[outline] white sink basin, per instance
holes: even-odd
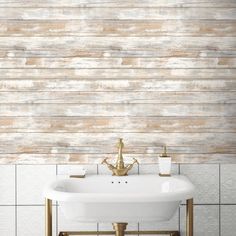
[[[84,178],[72,178],[56,180],[48,185],[44,193],[45,198],[58,201],[65,216],[68,219],[81,222],[134,222],[157,221],[164,221],[169,219],[173,216],[182,200],[193,199],[194,187],[190,181],[184,176],[177,175],[170,177],[160,177],[157,175],[133,175],[120,177],[104,175],[91,175]]]

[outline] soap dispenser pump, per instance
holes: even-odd
[[[171,158],[167,153],[167,149],[166,144],[163,148],[163,152],[159,157],[159,175],[162,176],[171,176]]]

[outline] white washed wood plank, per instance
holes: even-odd
[[[181,116],[179,117],[186,116],[236,116],[236,104],[144,104],[77,104],[64,104],[63,106],[60,104],[1,104],[0,108],[0,112],[1,116],[58,116]]]
[[[22,7],[20,8],[0,8],[0,19],[11,19],[15,20],[20,19],[44,20],[67,19],[71,20],[82,19],[103,19],[138,20],[147,20],[178,19],[212,19],[219,20],[223,19],[236,20],[236,8],[213,8],[215,7],[207,8],[167,8],[117,8],[115,9],[107,7],[103,8],[61,8],[28,8]]]
[[[194,0],[167,0],[169,1],[163,0],[156,1],[150,0],[108,0],[110,1],[104,0],[79,0],[81,1],[75,0],[42,0],[38,1],[32,0],[0,0],[0,7],[26,7],[24,6],[31,7],[236,7],[236,4],[234,0],[223,0],[225,1],[215,0],[196,1]]]
[[[145,92],[136,91],[134,92],[130,91],[98,92],[72,92],[74,91],[66,92],[63,91],[59,92],[32,92],[0,92],[0,104],[22,103],[23,104],[27,103],[34,104],[40,103],[43,104],[58,103],[65,104],[63,103],[72,104],[84,104],[82,103],[91,104],[106,104],[113,103],[134,104],[138,103],[147,104],[153,104],[158,103],[163,104],[174,103],[178,104],[179,103],[195,104],[214,103],[216,104],[221,103],[225,104],[229,103],[236,103],[236,92],[171,92],[166,91],[162,92],[151,91]]]
[[[11,132],[15,133],[20,132],[72,132],[111,132],[117,133],[136,132],[153,132],[151,133],[160,132],[212,132],[236,132],[236,117],[147,117],[144,116],[140,117],[0,117],[0,132],[6,133]]]
[[[232,91],[236,91],[236,79],[229,80],[219,79],[190,80],[192,79],[186,80],[176,79],[172,80],[163,78],[163,80],[153,79],[119,79],[89,80],[51,79],[48,80],[44,79],[25,80],[13,79],[0,80],[0,91],[46,91],[50,92],[59,91],[79,91],[83,92],[100,91],[167,91]],[[193,76],[194,79],[194,73]]]
[[[138,50],[138,49],[147,50],[158,50],[165,46],[165,50],[170,49],[174,50],[187,48],[188,50],[193,49],[221,50],[234,49],[236,48],[236,42],[235,37],[164,37],[166,36],[160,37],[75,37],[0,37],[0,50],[7,49],[32,50],[48,50],[59,49],[63,50],[74,49],[81,50],[79,49],[87,48],[97,50],[111,49],[116,50],[129,50],[133,49]]]
[[[134,20],[130,21],[124,20],[120,21],[114,20],[70,20],[52,21],[30,20],[24,21],[18,20],[0,20],[0,36],[35,36],[39,36],[43,37],[52,36],[122,36],[153,36],[207,36],[213,36],[217,37],[222,36],[236,36],[236,22],[229,20],[204,20],[200,21],[182,20],[160,20],[152,21]]]
[[[110,146],[117,150],[115,146],[118,138],[122,137],[126,146],[131,146],[135,147],[140,146],[162,146],[165,144],[168,146],[199,146],[199,148],[212,145],[219,146],[236,146],[236,133],[0,133],[0,138],[1,146],[8,147],[10,152],[10,147],[18,146],[22,153],[22,147],[24,147],[29,149],[33,146],[52,146],[56,147],[58,146],[62,147],[79,146],[86,146],[90,147],[95,146],[100,146],[102,150],[105,146]]]
[[[58,79],[58,83],[64,79],[64,82],[74,79],[75,80],[89,80],[89,79],[93,80],[104,79],[125,80],[128,84],[128,80],[155,79],[163,81],[164,79],[183,80],[204,79],[209,80],[207,79],[218,80],[235,79],[236,69],[194,69],[190,68],[186,69],[125,69],[89,69],[0,69],[0,79],[2,80],[6,79],[7,80],[15,79],[19,80],[32,80],[31,83],[35,82],[40,79]]]
[[[114,158],[114,154],[35,154],[31,154],[24,153],[26,154],[0,154],[0,164],[66,164],[70,163],[79,164],[83,163],[86,164],[101,164],[101,161],[106,157]],[[174,163],[223,163],[229,163],[231,164],[236,162],[235,154],[174,154],[172,157]],[[157,163],[158,161],[157,155],[153,154],[147,154],[129,154],[129,157],[137,158],[140,163],[143,164]]]
[[[78,57],[74,58],[11,58],[0,58],[0,68],[7,68],[11,69],[18,68],[70,68],[82,69],[87,68],[94,68],[92,69],[101,68],[107,69],[118,68],[122,69],[125,68],[148,68],[152,69],[157,68],[182,68],[180,69],[197,68],[209,69],[212,68],[236,68],[236,58],[182,58],[178,57],[164,58],[85,58]]]
[[[15,145],[11,145],[10,153],[20,154],[27,153],[38,154],[42,153],[43,154],[49,153],[68,154],[99,154],[97,155],[106,154],[113,154],[115,158],[118,149],[111,145],[101,146],[60,146],[56,144],[53,146],[49,145],[45,146],[39,146],[41,145],[36,146],[32,145],[33,146],[27,146],[23,145],[21,146]],[[199,147],[199,145],[193,146],[168,146],[168,150],[169,154],[173,155],[178,154],[213,154],[217,152],[218,154],[222,153],[223,154],[236,154],[236,148],[235,146],[213,145],[209,147],[205,146]],[[133,146],[125,146],[124,150],[125,156],[133,155],[146,154],[152,154],[158,156],[159,153],[162,153],[164,147],[160,146],[137,146],[131,145]],[[4,146],[0,146],[0,154],[8,154],[9,150]]]

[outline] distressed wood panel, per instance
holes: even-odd
[[[177,58],[173,57],[169,58],[85,58],[78,57],[74,58],[12,58],[9,59],[5,58],[0,59],[0,67],[12,69],[17,68],[76,68],[80,69],[87,68],[124,68],[148,68],[152,69],[157,68],[206,68],[236,68],[236,58]]]
[[[65,81],[76,79],[87,80],[94,80],[95,83],[97,80],[106,79],[123,80],[121,79],[130,80],[150,79],[165,80],[167,79],[172,80],[189,80],[191,83],[191,80],[203,79],[210,80],[231,80],[236,78],[236,69],[194,69],[190,68],[186,69],[148,69],[94,69],[43,69],[1,69],[0,78],[2,80],[7,79],[5,80],[15,79],[20,80],[25,79],[23,80],[29,79],[33,81],[40,79],[66,79]]]
[[[59,91],[98,91],[119,91],[157,91],[169,91],[177,92],[184,91],[228,91],[236,91],[236,80],[234,79],[231,80],[227,79],[225,80],[221,79],[215,80],[211,79],[197,80],[186,79],[172,80],[163,78],[163,80],[159,79],[102,79],[96,79],[96,78],[89,80],[83,79],[79,79],[75,80],[67,78],[68,79],[30,79],[25,80],[19,79],[14,79],[0,80],[0,91],[52,91],[50,92]],[[56,76],[52,74],[54,78]]]
[[[142,92],[138,91],[134,92],[130,91],[98,92],[72,92],[74,91],[66,92],[63,91],[59,92],[33,92],[0,92],[0,104],[20,103],[24,104],[26,103],[35,104],[39,103],[43,104],[58,103],[65,104],[63,103],[72,104],[84,104],[82,103],[90,104],[123,103],[130,104],[143,103],[141,104],[170,103],[188,103],[196,104],[209,103],[236,103],[235,92],[170,92],[167,91],[163,92],[150,91],[146,92]]]
[[[158,132],[198,132],[214,133],[223,132],[236,132],[236,117],[163,117],[148,117],[144,116],[140,117],[69,117],[0,117],[0,132],[6,133],[31,132],[37,132],[46,133],[50,132],[54,133],[61,132],[77,133],[90,132],[104,132],[117,133],[149,132],[153,133]]]
[[[204,57],[217,57],[216,54],[220,57],[231,57],[235,55],[236,47],[236,42],[235,37],[47,37],[0,37],[0,57],[67,57],[71,56],[84,57],[111,57],[150,57],[154,55],[157,57],[163,57],[172,56],[185,57],[185,53],[189,57],[199,56],[204,55]]]
[[[236,4],[234,0],[226,0],[222,1],[218,0],[207,0],[203,1],[187,0],[160,0],[156,1],[150,0],[108,0],[110,1],[104,0],[85,0],[81,1],[75,0],[43,0],[39,1],[31,0],[0,0],[0,7],[58,7],[236,7]]]
[[[0,19],[16,20],[20,19],[25,20],[63,20],[67,19],[71,20],[84,19],[107,19],[130,20],[151,20],[174,19],[178,20],[181,19],[185,20],[194,19],[199,20],[203,19],[218,20],[236,20],[236,8],[217,8],[213,7],[209,8],[196,8],[191,7],[185,8],[138,8],[135,7],[131,8],[122,8],[118,7],[115,9],[107,7],[102,8],[55,8],[28,8],[22,7],[20,8],[0,8]]]
[[[0,163],[99,163],[105,156],[113,158],[116,152],[115,144],[119,136],[125,139],[127,156],[137,158],[143,163],[156,162],[163,144],[167,144],[175,162],[183,162],[236,163],[236,16],[236,0],[207,0],[203,1],[187,0],[108,0],[78,0],[0,0]]]
[[[26,154],[28,153],[21,154],[0,154],[0,164],[56,164],[54,163],[62,164],[66,164],[70,163],[79,164],[83,163],[86,164],[90,163],[91,164],[100,164],[104,158],[104,154],[44,154]],[[212,154],[186,154],[173,154],[173,162],[180,163],[236,163],[235,154],[216,154],[218,153]],[[157,163],[157,155],[151,154],[129,154],[129,158],[137,158],[140,163]],[[114,158],[114,154],[105,154],[105,156],[110,158]]]
[[[236,36],[236,20],[201,20],[197,21],[193,20],[162,20],[150,21],[136,20],[124,20],[120,21],[114,20],[63,20],[59,21],[55,20],[48,21],[36,20],[28,20],[24,21],[14,20],[10,21],[4,20],[0,20],[0,36],[13,37],[17,36],[22,37],[28,36],[33,37],[38,36],[42,37],[53,36],[78,36],[82,37],[91,36],[101,37],[108,36],[119,36],[117,37],[126,36],[128,37],[133,36],[139,37],[156,36],[198,36],[211,36],[215,37]]]
[[[140,147],[144,146],[148,147],[157,146],[161,147],[163,144],[167,143],[171,146],[198,146],[200,149],[202,145],[205,147],[206,139],[209,146],[221,147],[225,146],[230,147],[228,146],[235,147],[236,145],[236,133],[216,133],[218,134],[210,133],[16,133],[1,133],[0,136],[1,147],[13,147],[15,146],[22,150],[22,147],[24,147],[26,153],[28,149],[35,147],[42,147],[44,146],[55,147],[54,153],[57,153],[56,146],[65,147],[77,146],[80,147],[86,146],[91,148],[97,146],[101,148],[99,149],[104,149],[104,146],[109,146],[114,148],[117,150],[114,145],[119,137],[123,137],[127,146]],[[8,148],[9,152],[12,149]]]
[[[124,117],[131,116],[182,116],[236,116],[236,104],[157,104],[112,104],[66,104],[65,102],[64,107],[60,104],[1,104],[0,108],[0,112],[1,116],[68,116],[126,116]]]

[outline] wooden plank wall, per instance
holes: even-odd
[[[115,157],[116,150],[115,145],[119,136],[124,138],[126,156],[139,158],[142,163],[156,162],[163,144],[169,145],[169,151],[177,162],[229,162],[236,162],[236,0],[230,0],[157,0],[0,0],[0,163],[99,163],[103,157]]]

